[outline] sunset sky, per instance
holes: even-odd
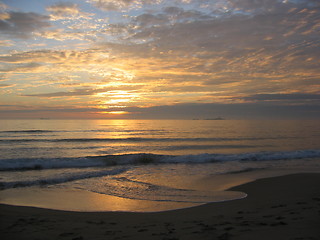
[[[224,117],[230,119],[257,118],[320,118],[320,0],[117,0],[83,0],[65,1],[43,0],[0,0],[0,118],[205,118]]]

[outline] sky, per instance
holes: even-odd
[[[66,1],[44,0],[1,0],[0,5],[0,118],[127,118],[131,119],[170,118],[194,119],[223,117],[229,119],[258,119],[281,118],[285,119],[320,118],[320,0],[131,0],[76,0]]]

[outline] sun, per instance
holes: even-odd
[[[113,90],[115,91],[111,91],[100,93],[99,93],[95,96],[98,96],[100,99],[100,103],[105,106],[113,107],[117,107],[120,103],[121,105],[121,107],[126,106],[126,103],[133,102],[137,97],[138,99],[138,94],[134,92],[132,92],[121,90]]]
[[[128,114],[128,112],[126,111],[104,111],[106,112],[102,112],[100,113],[106,114],[121,115]]]

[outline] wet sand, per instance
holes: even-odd
[[[217,203],[213,203],[195,207],[170,211],[153,213],[107,212],[73,212],[52,210],[37,208],[0,205],[0,239],[70,239],[74,240],[95,239],[160,239],[164,240],[185,239],[216,239],[220,240],[233,239],[255,240],[272,239],[313,240],[320,239],[320,173],[305,173],[261,179],[231,188],[230,190],[244,192],[249,195],[243,199]]]

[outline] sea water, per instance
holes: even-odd
[[[215,189],[202,187],[194,183],[208,177],[269,169],[289,169],[295,171],[320,171],[320,126],[317,121],[308,120],[294,121],[275,120],[271,121],[217,120],[60,120],[41,119],[37,120],[0,120],[0,203],[2,193],[9,189],[25,189],[39,186],[43,189],[73,189],[82,190],[106,196],[110,196],[126,199],[158,202],[193,203],[198,204],[242,197],[244,195],[233,193],[221,194],[219,186]],[[112,211],[112,205],[107,209]]]

